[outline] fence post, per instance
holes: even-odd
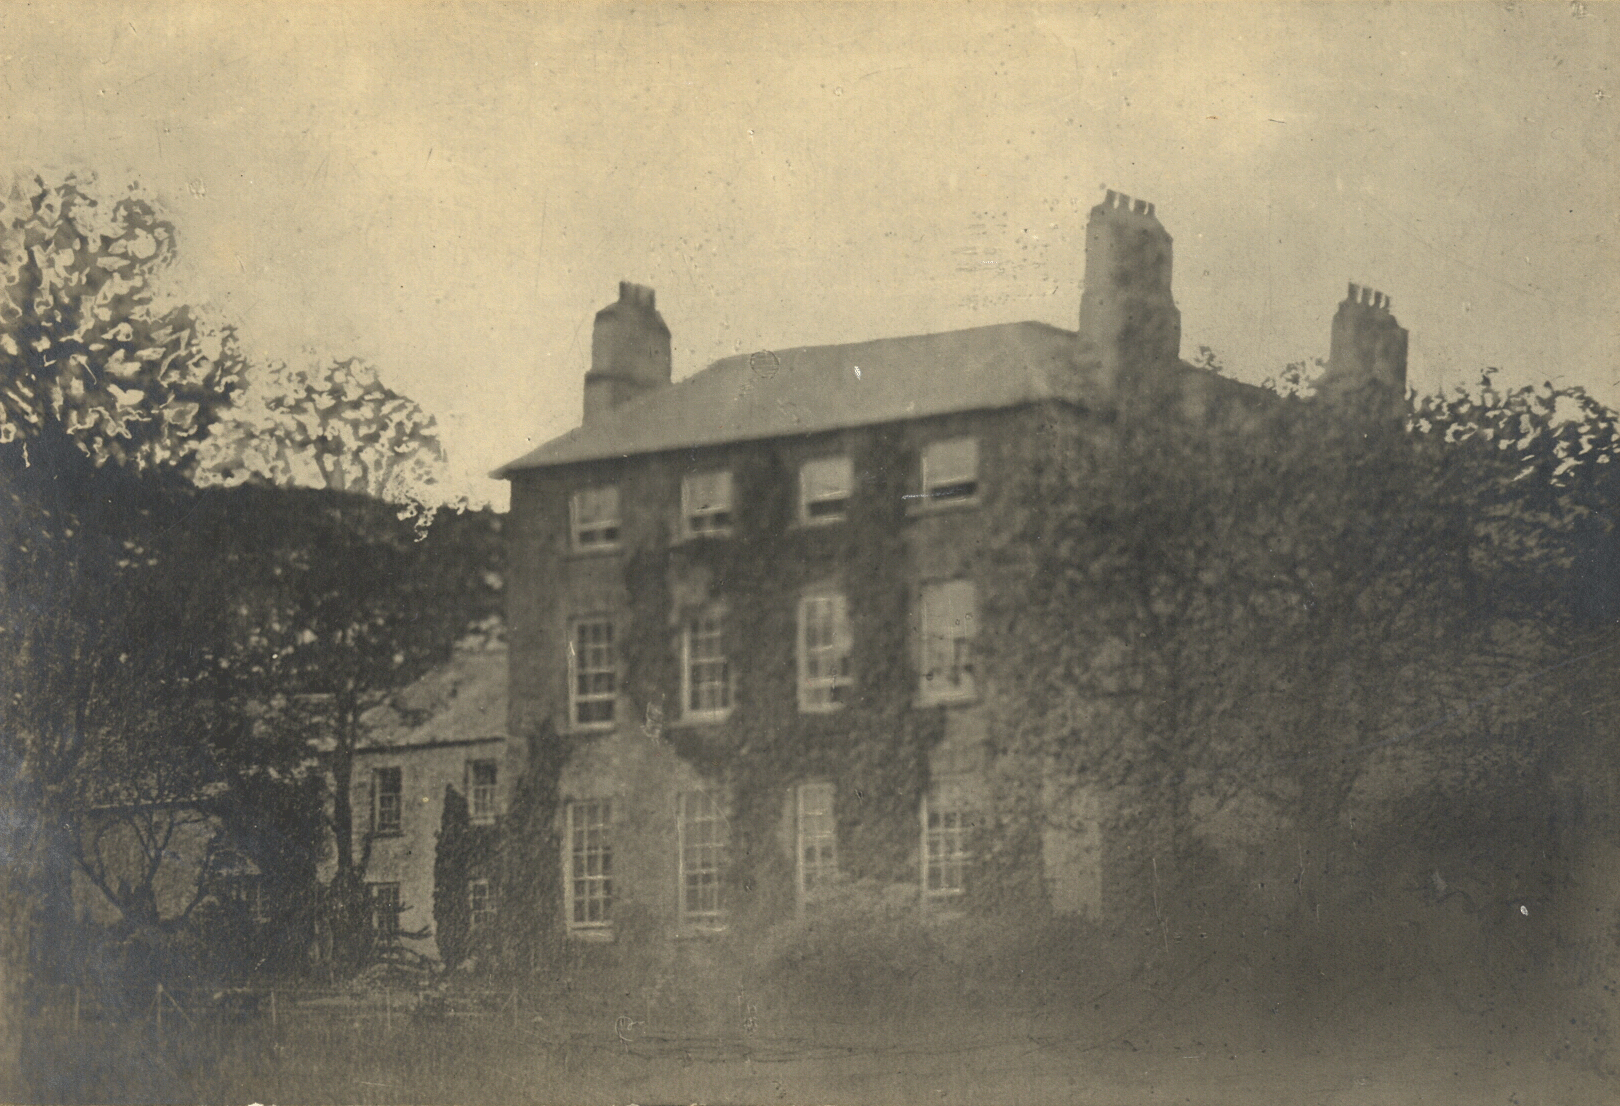
[[[515,1028],[519,1023],[518,1010],[518,993],[514,988],[511,994],[512,1020],[512,1024]]]
[[[277,1007],[276,992],[273,987],[270,991],[270,1012],[272,1028],[274,1030],[277,1026]]]
[[[385,989],[385,1036],[391,1033],[391,989]]]
[[[73,999],[73,1028],[77,1032],[80,1022],[80,986],[75,984]]]
[[[163,985],[160,980],[156,985],[155,995],[156,1017],[156,1028],[161,1032],[163,1024]]]

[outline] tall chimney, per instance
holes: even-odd
[[[653,288],[621,281],[618,301],[600,310],[595,317],[592,339],[591,366],[585,377],[583,423],[589,426],[611,409],[636,396],[670,384],[672,373],[671,334],[656,308]]]
[[[1345,300],[1339,306],[1333,320],[1328,364],[1316,387],[1319,395],[1349,402],[1373,415],[1401,416],[1406,412],[1408,333],[1391,314],[1389,297],[1368,287],[1350,284]]]
[[[1085,278],[1080,310],[1080,334],[1099,354],[1106,381],[1113,385],[1129,367],[1175,362],[1179,358],[1181,319],[1172,294],[1172,239],[1155,216],[1155,205],[1108,190],[1103,201],[1091,209],[1087,230]]]

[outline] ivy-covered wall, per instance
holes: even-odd
[[[548,718],[570,748],[562,799],[614,798],[615,919],[670,930],[676,915],[675,793],[709,786],[730,797],[730,912],[734,923],[768,922],[791,911],[795,891],[791,795],[801,781],[834,783],[840,870],[849,877],[916,884],[921,862],[919,798],[935,776],[967,784],[989,806],[988,723],[996,679],[989,650],[979,657],[976,700],[942,707],[918,702],[916,609],[921,586],[966,577],[977,582],[981,624],[1015,603],[1021,568],[1001,539],[1018,531],[1019,491],[1035,466],[1053,461],[1081,430],[1082,415],[1054,403],[522,473],[513,482],[509,562],[512,732]],[[825,586],[845,594],[853,638],[853,688],[842,710],[801,712],[797,692],[797,615],[800,595]],[[618,617],[622,685],[612,732],[571,733],[568,724],[568,619],[610,612]],[[680,710],[681,627],[698,609],[723,603],[725,651],[735,676],[735,706],[721,722],[689,723]],[[928,504],[920,498],[919,456],[929,441],[973,435],[979,447],[979,494],[971,504]],[[851,456],[856,482],[846,521],[809,527],[796,521],[799,466],[809,458]],[[734,522],[730,537],[678,540],[682,476],[720,467],[733,473]],[[612,554],[570,552],[568,498],[577,488],[617,482],[621,501],[621,546]],[[1039,854],[1026,849],[1018,858],[1034,872],[1024,883],[1039,888]]]

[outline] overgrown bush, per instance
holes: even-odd
[[[827,1003],[871,1004],[904,998],[917,985],[927,981],[929,970],[943,963],[933,932],[919,913],[916,885],[858,881],[830,887],[800,915],[770,927],[756,946],[763,983],[780,990],[785,998],[812,1006]]]

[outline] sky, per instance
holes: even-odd
[[[488,472],[578,424],[592,318],[626,279],[653,286],[673,336],[677,380],[728,354],[1030,320],[1077,325],[1086,213],[1107,187],[1152,201],[1175,242],[1175,295],[1183,317],[1183,357],[1209,345],[1236,377],[1256,381],[1327,351],[1330,319],[1349,281],[1384,290],[1411,337],[1410,382],[1424,393],[1470,382],[1495,365],[1506,382],[1578,384],[1620,407],[1620,122],[1620,7],[1601,3],[777,4],[80,3],[0,1],[0,173],[90,171],[115,189],[135,181],[161,201],[178,226],[182,258],[168,278],[177,294],[239,325],[249,354],[262,361],[361,356],[436,417],[452,465],[446,491],[504,507],[506,491]]]

